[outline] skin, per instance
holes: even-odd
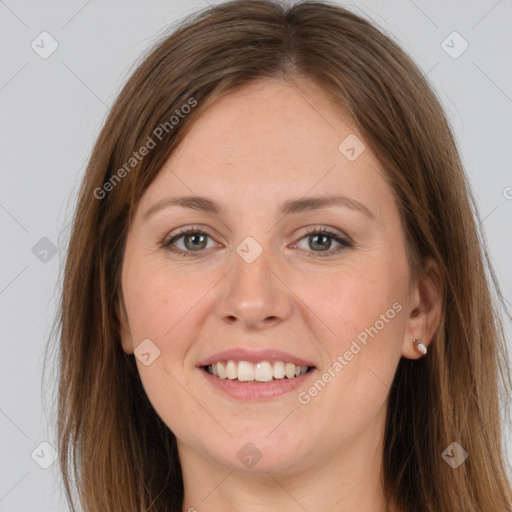
[[[185,488],[183,511],[307,511],[373,512],[386,510],[380,480],[384,428],[389,390],[400,358],[418,359],[421,355],[411,341],[418,337],[428,347],[440,320],[440,292],[431,278],[413,282],[407,263],[404,236],[397,207],[379,162],[368,146],[356,160],[350,162],[337,148],[349,134],[364,138],[331,104],[321,88],[304,79],[289,81],[262,79],[220,99],[205,111],[142,197],[128,235],[122,270],[123,309],[121,313],[123,350],[129,354],[148,337],[161,354],[147,367],[136,357],[142,384],[157,413],[177,437]],[[296,390],[269,400],[242,402],[223,394],[206,381],[196,363],[221,350],[241,346],[252,348],[276,348],[314,362],[316,375]],[[308,404],[299,403],[297,394],[308,390],[365,329],[374,325],[397,302],[403,309],[388,321]],[[276,212],[284,200],[333,194],[349,196],[366,205],[375,218],[338,205],[284,217]],[[146,211],[161,200],[175,195],[205,195],[225,205],[225,212],[217,215],[173,205],[144,218]],[[193,255],[182,257],[161,246],[179,227],[196,226],[209,236],[194,253],[194,240],[182,236],[173,246]],[[327,228],[356,245],[335,253],[340,244],[331,238],[326,247],[305,234],[308,227]],[[248,235],[254,238],[264,251],[251,263],[247,263],[235,250]],[[252,468],[243,466],[236,453],[250,441],[263,456]]]

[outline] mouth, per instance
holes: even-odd
[[[271,348],[254,350],[250,350],[245,347],[235,347],[217,353],[199,362],[197,368],[203,376],[207,385],[211,386],[214,392],[241,401],[258,401],[270,399],[292,392],[306,381],[311,380],[317,369],[310,360],[303,359],[287,352]]]
[[[316,368],[312,366],[298,365],[292,362],[280,361],[262,361],[255,363],[242,360],[233,360],[229,359],[200,367],[210,375],[219,379],[227,379],[231,381],[243,383],[267,383],[273,381],[279,381],[296,379],[310,372]]]
[[[207,382],[215,391],[238,401],[259,402],[276,398],[292,392],[302,385],[316,373],[316,367],[296,364],[290,362],[269,360],[257,362],[229,359],[211,363],[207,365],[201,365],[198,369],[202,374]]]

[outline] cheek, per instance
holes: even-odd
[[[202,276],[196,276],[192,279],[180,270],[172,269],[164,263],[156,263],[146,260],[141,265],[133,264],[127,266],[124,287],[126,304],[132,332],[147,337],[153,336],[156,340],[163,340],[167,338],[208,289],[210,278],[203,279]]]
[[[341,409],[353,411],[359,407],[370,413],[383,403],[391,385],[401,353],[401,347],[405,325],[405,303],[408,276],[407,267],[401,265],[399,254],[392,263],[391,258],[374,258],[369,254],[367,261],[345,267],[333,277],[313,280],[304,278],[296,281],[294,288],[298,296],[307,298],[306,303],[315,313],[316,325],[321,326],[321,344],[328,356],[324,372],[328,381],[333,374],[332,382],[326,386],[330,391],[324,395],[327,404],[333,401],[345,404]]]
[[[192,365],[192,358],[187,356],[197,334],[197,323],[205,304],[201,299],[215,285],[212,276],[185,277],[183,272],[172,270],[165,263],[154,264],[147,259],[143,266],[132,260],[126,267],[124,286],[125,300],[135,347],[144,340],[149,339],[158,348],[158,355],[150,365],[145,365],[136,357],[136,362],[143,387],[147,396],[157,413],[179,438],[186,438],[189,433],[189,424],[204,421],[200,408],[187,391],[193,385],[193,377],[187,364]]]
[[[330,348],[331,355],[347,348],[352,340],[358,339],[363,342],[369,330],[376,334],[372,327],[376,328],[385,338],[390,331],[396,332],[397,325],[401,323],[403,315],[399,315],[399,310],[403,309],[404,293],[406,287],[405,276],[402,271],[393,270],[391,266],[368,261],[367,264],[346,266],[339,272],[323,276],[317,276],[313,279],[309,276],[298,276],[294,281],[294,291],[310,309],[314,313],[319,325],[324,325],[324,341]]]

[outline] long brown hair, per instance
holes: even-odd
[[[427,256],[436,260],[443,285],[443,315],[427,356],[417,362],[401,358],[390,393],[385,436],[382,482],[388,501],[409,512],[502,512],[512,509],[512,493],[502,443],[500,390],[510,396],[511,382],[501,315],[508,314],[477,223],[478,213],[448,122],[437,97],[418,68],[390,37],[361,17],[337,5],[325,2],[302,2],[290,6],[271,0],[238,0],[218,4],[186,18],[142,60],[116,100],[93,149],[80,191],[67,253],[58,321],[58,445],[67,501],[74,512],[77,498],[82,509],[89,512],[143,512],[181,511],[183,486],[175,436],[157,415],[144,392],[133,356],[122,352],[117,312],[120,304],[120,270],[127,231],[140,197],[203,110],[219,97],[260,78],[307,78],[320,85],[341,111],[348,114],[385,169],[400,212],[412,271],[420,276]],[[453,442],[458,442],[470,456],[455,470],[443,460],[442,453]],[[148,136],[156,144],[136,163],[130,160],[136,150],[149,143]]]

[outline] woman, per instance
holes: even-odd
[[[447,512],[512,510],[512,494],[501,448],[499,374],[510,394],[510,379],[500,313],[486,281],[484,261],[490,266],[476,227],[474,201],[442,108],[420,71],[394,42],[362,18],[334,4],[308,1],[288,7],[274,1],[258,0],[223,3],[190,17],[145,58],[119,95],[95,146],[81,189],[65,269],[60,321],[59,445],[66,492],[73,511],[72,480],[83,511],[165,511],[262,510]]]

